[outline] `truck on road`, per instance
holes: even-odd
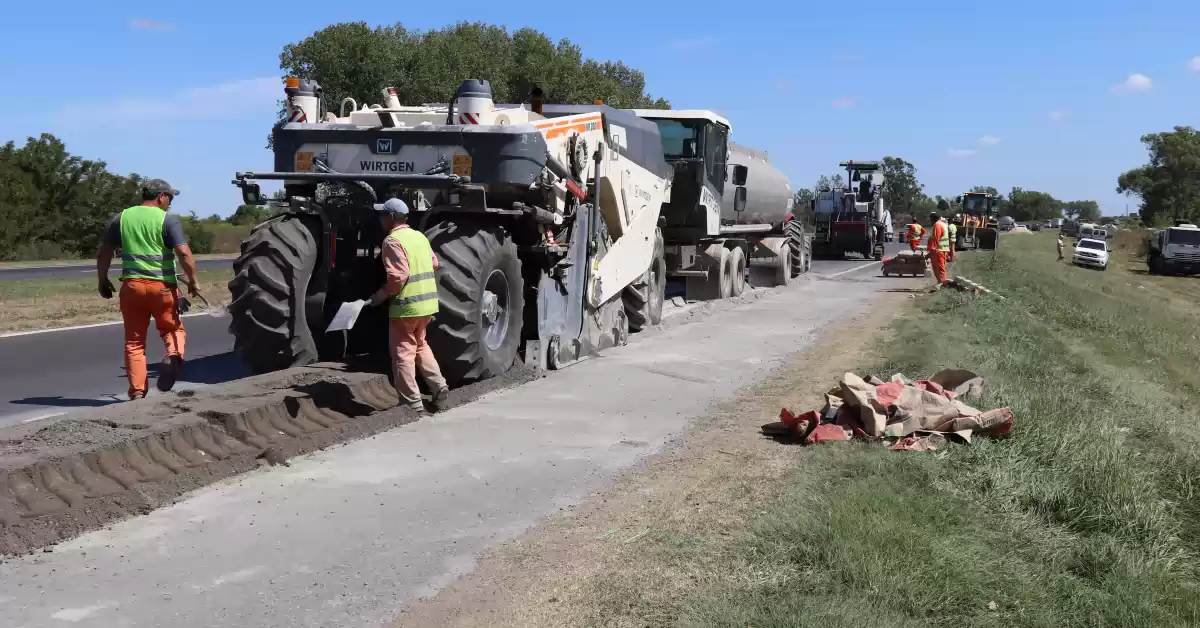
[[[812,202],[812,213],[814,221],[812,250],[814,257],[843,258],[846,253],[856,253],[866,259],[882,259],[885,236],[884,220],[887,213],[881,191],[884,180],[881,161],[849,161],[839,164],[847,173],[845,189],[836,190],[819,190]]]

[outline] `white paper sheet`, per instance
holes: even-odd
[[[357,300],[359,301],[347,302],[342,304],[332,320],[326,331],[328,332],[349,330],[353,327],[361,311],[368,301],[364,300]]]

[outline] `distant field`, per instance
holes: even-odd
[[[91,266],[95,263],[94,259],[79,258],[80,259],[31,261],[9,262],[0,262],[0,270],[9,269],[32,268],[67,266]],[[237,253],[215,253],[211,254],[195,254],[194,258],[198,260],[215,259],[233,259],[237,257]]]
[[[55,277],[40,279],[0,281],[0,333],[120,320],[118,297],[108,300],[99,297],[94,274],[82,274],[78,277]],[[228,303],[230,298],[227,285],[233,274],[232,268],[200,269],[198,275],[202,293],[213,307]],[[115,270],[111,275],[115,286],[119,287]],[[201,309],[202,303],[194,303],[193,310]]]

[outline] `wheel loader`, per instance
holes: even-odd
[[[999,201],[999,197],[985,192],[965,192],[962,197],[962,211],[951,219],[957,229],[956,250],[994,250],[998,241],[999,230],[997,217]]]
[[[344,98],[336,115],[326,107],[319,83],[292,77],[285,81],[287,119],[273,129],[274,171],[237,173],[235,181],[246,203],[265,204],[260,181],[282,181],[285,199],[282,212],[254,228],[235,263],[230,308],[235,347],[256,373],[386,351],[386,307],[366,308],[350,331],[325,333],[330,320],[342,303],[366,298],[385,281],[380,254],[384,235],[371,206],[394,196],[410,206],[409,224],[427,235],[441,265],[436,274],[440,309],[428,329],[428,342],[452,387],[502,374],[519,360],[536,367],[556,370],[602,348],[625,343],[630,333],[661,321],[664,296],[664,245],[659,227],[660,208],[671,199],[673,169],[664,159],[658,126],[633,114],[602,105],[544,107],[539,97],[526,104],[495,104],[487,80],[464,80],[446,105],[402,106],[394,88],[383,89],[383,104],[366,105]]]

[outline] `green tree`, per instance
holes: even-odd
[[[1005,202],[1003,211],[1017,221],[1022,222],[1034,220],[1041,221],[1062,216],[1063,203],[1048,193],[1026,190],[1014,186]]]
[[[927,198],[923,192],[924,186],[919,183],[916,176],[916,169],[914,165],[898,157],[886,156],[883,160],[883,168],[882,173],[884,177],[882,193],[885,200],[885,204],[893,213],[923,211],[920,207],[931,206],[936,207],[936,203],[925,203]]]
[[[951,209],[951,205],[950,201],[940,195],[935,195],[935,201],[938,212],[948,213]]]
[[[1186,219],[1193,222],[1200,220],[1200,132],[1189,126],[1176,126],[1173,131],[1143,135],[1141,140],[1148,150],[1150,159],[1147,164],[1124,173],[1118,177],[1117,192],[1142,199],[1140,214],[1144,224],[1151,225],[1169,224],[1173,219]]]
[[[29,138],[20,149],[11,141],[0,147],[0,259],[13,259],[23,251],[56,249],[71,256],[92,255],[98,246],[100,238],[111,217],[124,208],[139,202],[138,191],[141,179],[138,175],[122,176],[109,172],[104,162],[87,160],[71,155],[59,139],[47,133],[37,138]]]
[[[1062,211],[1065,216],[1072,220],[1077,220],[1085,222],[1096,222],[1101,219],[1101,212],[1098,203],[1093,200],[1087,200],[1083,201],[1073,201],[1062,204]]]
[[[490,81],[496,102],[525,102],[534,84],[542,87],[547,103],[570,104],[589,104],[598,99],[616,108],[669,108],[669,102],[646,93],[644,74],[619,62],[585,59],[579,47],[564,38],[556,44],[540,31],[525,27],[510,34],[503,26],[464,22],[423,32],[409,30],[400,24],[372,28],[363,22],[333,24],[298,42],[284,46],[280,56],[280,68],[290,75],[316,80],[323,86],[328,110],[337,112],[344,97],[353,97],[359,106],[380,101],[383,87],[394,86],[402,103],[413,105],[449,101],[462,79],[479,78]]]
[[[266,220],[275,213],[269,207],[243,204],[239,206],[231,216],[225,221],[231,224],[241,226],[254,226]]]
[[[843,175],[839,173],[832,176],[821,175],[813,188],[816,193],[823,189],[836,190],[843,188],[845,184]]]
[[[994,196],[1000,197],[1004,196],[994,187],[990,186],[977,186],[972,186],[971,192],[978,192],[990,194]]]
[[[212,228],[206,224],[206,221],[199,219],[193,211],[189,216],[179,217],[190,249],[197,254],[207,254],[212,252],[215,238]]]

